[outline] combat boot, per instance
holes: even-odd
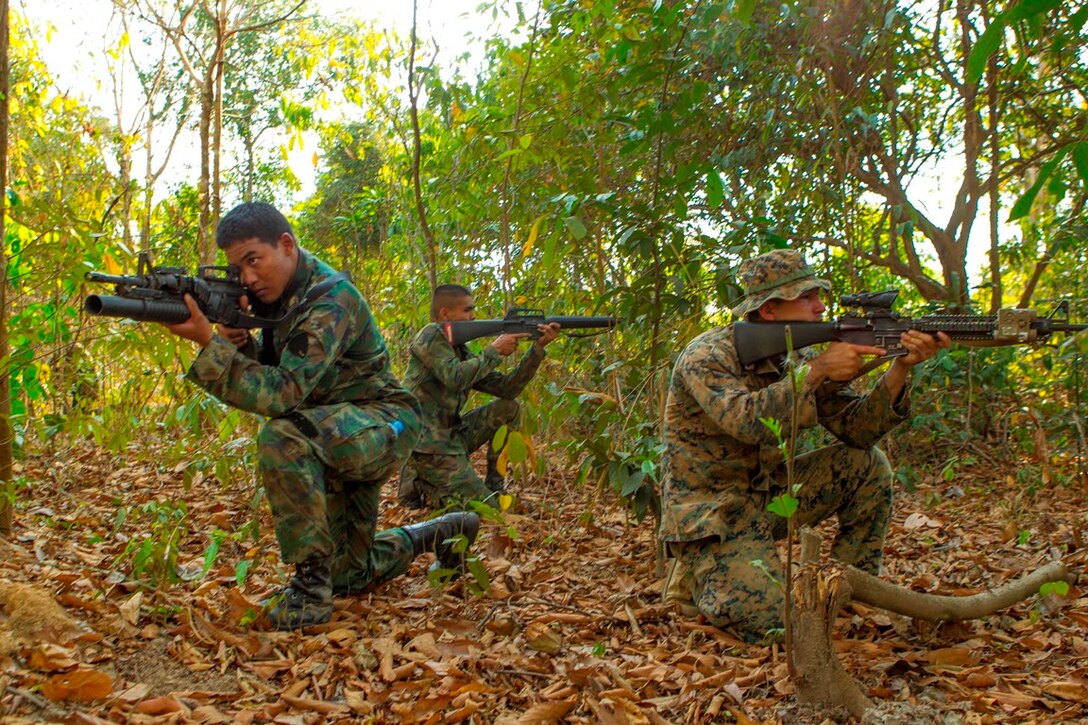
[[[429,551],[436,555],[436,560],[428,570],[450,569],[454,571],[456,576],[464,571],[464,556],[478,534],[480,519],[475,512],[452,512],[427,521],[402,527],[412,542],[416,556]],[[463,536],[467,539],[467,546],[460,552],[454,550],[461,548],[454,537]]]
[[[498,471],[497,464],[497,459],[491,459],[489,458],[487,462],[487,470],[484,483],[490,492],[497,494],[504,494],[508,492],[505,485],[505,477]]]
[[[283,591],[273,598],[274,604],[266,615],[270,623],[278,630],[291,630],[328,622],[331,618],[333,606],[331,571],[328,561],[324,558],[312,557],[296,565],[296,573]]]

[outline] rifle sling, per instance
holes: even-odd
[[[905,352],[898,355],[887,355],[875,358],[869,361],[862,366],[857,374],[848,380],[844,381],[827,381],[823,383],[824,388],[830,392],[839,390],[849,385],[849,384],[897,357],[901,356]]]
[[[279,361],[279,355],[275,352],[274,341],[274,334],[271,328],[291,320],[324,295],[339,282],[351,279],[346,272],[339,272],[328,277],[321,282],[308,289],[303,298],[278,319],[252,318],[269,324],[263,327],[261,341],[260,361],[267,365],[277,365]]]

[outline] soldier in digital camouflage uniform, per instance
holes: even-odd
[[[734,628],[746,641],[757,642],[782,626],[784,593],[771,579],[785,580],[774,542],[787,534],[787,520],[766,511],[771,498],[786,491],[785,464],[774,434],[760,419],[775,418],[788,430],[791,413],[792,383],[782,370],[784,360],[766,360],[747,370],[739,364],[731,325],[708,330],[689,343],[676,362],[668,396],[665,425],[666,463],[662,499],[662,535],[675,559],[665,596],[686,590],[695,607],[714,625]],[[795,521],[808,526],[836,514],[840,525],[832,550],[833,557],[877,575],[892,506],[892,470],[883,452],[875,447],[880,438],[909,415],[909,399],[906,384],[911,368],[951,341],[910,330],[901,337],[908,354],[895,359],[880,381],[865,396],[826,381],[849,381],[859,373],[865,355],[883,355],[879,348],[835,342],[818,354],[810,348],[800,351],[808,366],[799,407],[799,429],[822,425],[840,442],[797,457],[795,469],[799,506]],[[817,277],[798,252],[778,249],[742,263],[738,274],[747,296],[733,311],[735,318],[753,321],[819,321],[825,309],[819,294],[831,284]]]
[[[473,297],[468,289],[459,285],[443,285],[436,288],[431,305],[431,322],[418,333],[412,342],[405,383],[422,405],[423,431],[409,462],[402,470],[398,495],[403,504],[414,507],[424,506],[425,502],[436,508],[477,500],[484,501],[503,490],[504,479],[497,469],[498,453],[490,443],[501,425],[518,428],[519,406],[514,399],[533,377],[544,358],[546,346],[558,336],[559,324],[539,325],[541,335],[509,374],[495,372],[501,360],[515,351],[519,340],[528,337],[527,333],[500,335],[478,355],[471,353],[465,345],[451,346],[438,323],[449,321],[469,321],[475,318]],[[461,410],[473,389],[500,398],[462,415]],[[487,444],[487,479],[481,479],[469,459],[470,453]]]
[[[333,594],[349,594],[380,584],[405,571],[416,556],[429,551],[438,555],[434,566],[456,569],[463,565],[462,548],[476,537],[479,521],[475,514],[456,513],[422,523],[375,533],[380,487],[407,457],[420,432],[420,406],[391,373],[386,346],[365,300],[349,280],[298,246],[287,220],[270,204],[245,202],[232,210],[219,222],[216,242],[239,272],[256,316],[280,320],[274,328],[262,332],[259,346],[248,331],[220,326],[218,335],[191,297],[185,298],[192,317],[168,328],[174,333],[198,343],[202,348],[186,377],[230,406],[268,416],[258,435],[258,465],[272,513],[283,560],[296,566],[296,573],[266,615],[275,627],[289,630],[330,620]]]

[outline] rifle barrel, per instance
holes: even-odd
[[[549,316],[542,321],[546,324],[553,323],[558,323],[561,329],[615,328],[617,322],[616,318],[608,316]]]

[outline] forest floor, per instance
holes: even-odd
[[[502,523],[486,522],[476,547],[491,577],[489,594],[473,594],[465,581],[433,589],[424,575],[430,560],[420,557],[407,574],[369,594],[337,599],[333,621],[302,634],[271,631],[251,622],[257,601],[284,582],[266,504],[252,509],[253,490],[226,490],[213,478],[197,478],[186,491],[181,475],[86,448],[21,462],[17,473],[32,484],[20,491],[13,537],[0,545],[0,714],[3,722],[238,722],[587,723],[822,722],[795,707],[783,653],[777,646],[754,646],[662,605],[651,521],[631,521],[611,493],[573,485],[561,470],[516,490],[522,500]],[[1075,585],[1064,598],[1033,598],[988,620],[908,631],[879,611],[853,604],[838,620],[835,637],[843,664],[876,701],[929,702],[951,723],[1039,723],[1088,721],[1088,597]],[[923,480],[913,492],[900,491],[886,551],[887,578],[921,591],[965,595],[1005,581],[1059,555],[1074,573],[1084,565],[1085,490],[1078,485],[1041,487],[1032,499],[1007,473],[990,466],[960,469],[952,480]],[[178,539],[178,568],[188,580],[151,587],[128,581],[135,549],[172,540]],[[398,507],[387,484],[380,525],[391,527],[420,517]],[[224,532],[216,561],[202,574],[214,530]],[[241,535],[255,516],[261,525],[257,540]],[[242,586],[237,585],[236,564],[252,562]],[[187,501],[187,512],[156,503],[170,501]]]

